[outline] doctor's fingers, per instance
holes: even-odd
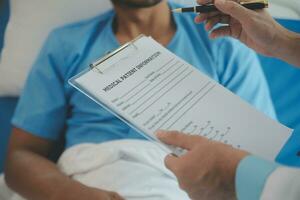
[[[195,160],[195,153],[198,155],[201,154],[198,149],[196,153],[193,150],[187,152],[183,155],[179,157],[172,155],[174,154],[167,155],[164,161],[166,167],[171,171],[172,171],[179,181],[180,184],[181,182],[182,184],[183,180],[188,180],[187,175],[188,177],[192,177],[195,175],[194,171],[195,167],[193,166],[197,165],[196,166],[197,171],[200,167],[197,166],[202,164],[200,163],[202,162],[197,162],[200,160]],[[186,189],[184,188],[180,187],[183,189]],[[205,150],[202,151],[205,152]],[[193,170],[193,172],[190,171]]]
[[[206,139],[199,136],[190,135],[182,133],[183,132],[173,131],[159,131],[155,134],[158,138],[158,139],[167,144],[170,145],[177,147],[184,148],[182,149],[190,150],[194,148],[196,146],[200,144],[198,143],[203,143]]]
[[[178,166],[182,166],[180,165],[181,161],[181,158],[175,156],[171,154],[170,154],[166,156],[164,160],[165,166],[177,176],[178,168]]]
[[[228,26],[224,26],[213,30],[210,34],[210,38],[215,39],[221,37],[229,36],[239,39],[236,31],[233,30],[232,27]]]
[[[216,6],[218,9],[218,11],[207,13],[201,13],[195,17],[194,21],[197,23],[201,23],[210,19],[221,14],[221,15],[224,14],[222,11],[228,11],[222,7],[218,6]],[[215,3],[215,5],[217,1],[217,5],[219,3],[218,0],[198,0],[197,2],[201,5]],[[242,1],[240,0],[223,0],[227,2],[229,1],[233,1],[231,2],[229,2],[229,4],[235,2],[235,3],[239,3]],[[244,0],[244,1],[248,1],[247,0]],[[249,1],[251,1],[252,0],[248,0]],[[219,9],[222,8],[222,10]]]
[[[223,13],[229,15],[237,20],[241,22],[245,22],[249,21],[249,18],[253,17],[255,13],[255,11],[250,10],[244,7],[235,1],[231,0],[215,0],[215,6]]]
[[[207,13],[201,13],[195,17],[195,22],[197,23],[201,23],[205,21],[210,18],[214,17],[221,14],[221,12],[217,11],[213,12]]]
[[[230,24],[232,22],[232,18],[228,15],[219,15],[215,16],[211,18],[207,19],[207,21],[205,23],[205,29],[208,31],[210,31],[215,25],[219,23],[222,24]]]
[[[197,0],[197,3],[201,5],[206,4],[213,3],[213,0]]]
[[[214,3],[215,0],[197,0],[197,3],[201,5],[207,4]],[[238,2],[238,3],[242,1],[240,0],[230,0],[233,1]],[[242,0],[245,1],[253,1],[251,0]]]

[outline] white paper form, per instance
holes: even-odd
[[[96,70],[89,70],[71,80],[71,84],[138,130],[151,138],[155,138],[155,130],[178,130],[190,134],[201,135],[213,140],[219,141],[250,152],[270,160],[274,159],[288,139],[292,130],[273,120],[263,114],[210,78],[166,49],[150,37],[140,37],[134,44],[101,63],[98,67],[104,73],[100,73]]]

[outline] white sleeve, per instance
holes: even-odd
[[[275,170],[274,170],[267,180],[264,188],[261,195],[261,200],[300,200],[300,169],[291,168],[285,167],[279,167]]]

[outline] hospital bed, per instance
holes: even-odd
[[[259,55],[266,77],[270,87],[272,97],[279,121],[290,127],[295,129],[295,131],[290,139],[277,158],[279,162],[290,165],[300,166],[300,157],[295,156],[299,150],[300,151],[300,78],[300,71],[285,63],[276,59],[266,57]],[[271,3],[271,12],[282,25],[289,29],[300,33],[300,7],[299,0],[273,0]],[[11,129],[10,121],[17,103],[19,97],[7,95],[5,96],[0,96],[0,174],[2,170]],[[0,52],[4,42],[4,32],[10,15],[9,4],[8,0],[3,0],[0,4]],[[59,140],[57,147],[51,158],[52,160],[56,160],[63,148],[63,140]],[[182,0],[178,2],[185,3],[187,1]],[[293,4],[294,1],[297,4]]]

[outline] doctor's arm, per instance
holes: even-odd
[[[206,23],[206,30],[212,30],[217,23],[227,24],[229,26],[223,26],[213,30],[210,35],[211,38],[216,38],[225,36],[229,36],[238,39],[249,47],[262,54],[269,56],[278,58],[296,66],[300,67],[300,61],[299,57],[300,53],[300,35],[296,33],[289,31],[276,22],[268,13],[266,10],[259,10],[255,11],[247,9],[235,2],[238,0],[215,0],[214,2],[216,6],[221,12],[216,12],[208,14],[201,14],[195,18],[195,22],[199,23],[204,22]],[[203,4],[211,2],[211,0],[198,0],[198,3]]]

